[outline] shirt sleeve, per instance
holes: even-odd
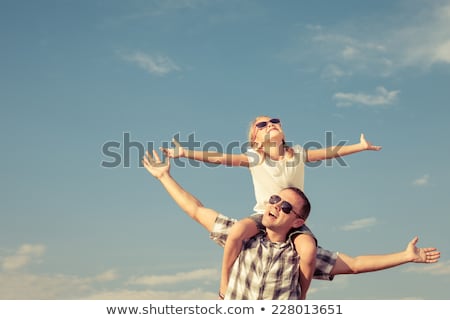
[[[327,250],[319,246],[317,249],[316,258],[316,264],[315,271],[313,277],[314,279],[323,280],[327,280],[331,281],[334,279],[334,275],[331,274],[331,272],[336,263],[338,256],[338,252]]]
[[[257,151],[252,148],[248,148],[245,154],[247,157],[249,165],[250,168],[255,166],[259,164],[261,160],[261,156],[260,155]]]
[[[210,239],[211,239],[219,245],[223,247],[224,247],[229,231],[232,226],[237,220],[225,216],[221,214],[219,214],[216,219],[215,223],[211,232],[210,233]]]

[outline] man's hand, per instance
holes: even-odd
[[[147,151],[142,161],[143,164],[147,171],[155,177],[155,178],[160,179],[164,176],[166,175],[170,175],[170,162],[168,157],[166,157],[166,161],[164,162],[161,161],[159,156],[157,152],[153,149],[153,156]]]
[[[418,241],[419,240],[417,236],[416,236],[409,242],[405,251],[409,258],[410,257],[410,262],[421,263],[437,263],[440,257],[440,252],[435,248],[430,247],[428,248],[418,248],[416,245]]]
[[[380,146],[376,146],[374,145],[370,142],[366,140],[364,135],[362,132],[360,138],[360,143],[363,149],[364,150],[368,150],[377,151],[381,150],[382,147]]]

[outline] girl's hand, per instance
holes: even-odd
[[[376,146],[374,145],[370,142],[366,140],[364,134],[362,133],[360,137],[360,143],[363,148],[363,150],[370,150],[377,151],[381,150],[382,147],[380,146]]]
[[[172,139],[172,141],[175,146],[175,148],[166,148],[160,147],[160,149],[167,157],[172,158],[181,158],[186,156],[186,151],[176,139]]]

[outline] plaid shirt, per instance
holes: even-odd
[[[242,300],[278,300],[299,299],[300,295],[299,272],[299,257],[296,251],[291,236],[286,242],[280,243],[275,243],[268,240],[263,231],[254,237],[244,242],[243,247],[239,256],[235,262],[231,270],[227,292],[225,294],[225,299]],[[337,253],[331,252],[318,247],[316,270],[313,278],[333,280],[329,273],[336,262]],[[237,221],[219,214],[210,236],[219,245],[224,247],[230,228]]]

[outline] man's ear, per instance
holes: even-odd
[[[300,218],[298,218],[294,220],[292,227],[294,228],[298,228],[305,224],[305,220]]]

